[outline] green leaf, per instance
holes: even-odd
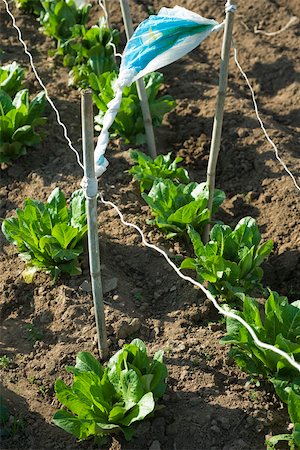
[[[235,228],[234,232],[232,233],[233,239],[237,242],[239,246],[246,246],[250,248],[254,245],[258,245],[261,239],[261,236],[256,223],[254,219],[250,217],[246,217],[241,219]]]
[[[185,205],[178,209],[172,214],[168,218],[169,223],[173,222],[183,224],[190,224],[196,220],[197,218],[203,211],[206,207],[207,203],[206,199],[200,199],[191,202]],[[210,211],[206,210],[207,213],[204,219],[203,217],[203,223],[209,216],[209,212]]]
[[[294,424],[299,423],[300,425],[300,395],[296,394],[293,389],[289,392],[288,399],[288,409],[289,415],[291,419]]]
[[[193,258],[187,258],[181,263],[180,268],[181,269],[189,269],[196,270],[197,268],[197,264],[195,259]]]
[[[47,201],[47,202],[49,206],[49,210],[53,217],[54,218],[56,218],[57,222],[66,222],[68,219],[68,212],[66,206],[66,201],[65,197],[63,193],[59,188],[55,188],[50,195]],[[55,221],[54,224],[56,223]]]
[[[0,108],[1,116],[5,116],[8,112],[14,108],[14,106],[11,97],[4,91],[0,89]]]
[[[202,242],[201,237],[194,229],[191,225],[189,226],[188,227],[188,234],[190,238],[193,245],[194,251],[197,258],[202,258],[200,257],[205,256],[205,247],[203,243]]]
[[[61,410],[56,412],[53,418],[53,423],[67,432],[73,434],[76,438],[81,440],[86,439],[91,435],[95,434],[95,421],[88,419],[81,419],[64,410]]]
[[[136,404],[140,400],[144,393],[143,385],[138,375],[135,370],[131,369],[129,370],[125,370],[120,373],[120,385],[123,399],[124,399],[126,407],[131,407]]]
[[[17,92],[17,93],[14,98],[13,103],[13,104],[16,109],[20,109],[22,106],[23,104],[26,108],[26,112],[29,106],[29,93],[28,89],[24,89]]]
[[[100,363],[94,356],[87,352],[79,352],[76,358],[76,365],[75,367],[81,372],[89,371],[93,372],[99,376],[101,377],[103,374],[103,369]]]
[[[64,223],[58,223],[53,227],[52,232],[52,236],[55,237],[64,250],[65,249],[66,249],[71,242],[77,235],[78,231],[74,228],[71,226]]]
[[[141,421],[151,413],[152,413],[155,407],[155,404],[152,392],[147,392],[131,410],[125,418],[120,421],[121,425],[126,426],[128,426],[137,421]]]
[[[295,423],[294,426],[293,436],[292,434],[295,443],[299,448],[300,446],[300,423]]]
[[[262,263],[270,254],[273,248],[273,242],[270,240],[267,241],[259,246],[256,252],[256,255],[254,259],[254,263],[258,266],[262,264]]]
[[[37,116],[41,116],[43,112],[45,105],[46,98],[45,96],[45,92],[39,92],[41,93],[37,94],[31,102],[29,106],[28,113],[28,121],[30,122],[34,120]]]
[[[57,380],[55,383],[55,389],[56,395],[59,401],[71,411],[76,414],[80,414],[86,417],[91,413],[92,403],[88,396],[80,395],[79,396],[79,392],[75,392],[70,388],[68,388],[62,380]]]

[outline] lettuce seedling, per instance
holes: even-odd
[[[0,89],[6,92],[9,96],[13,97],[21,88],[22,82],[24,78],[25,70],[15,61],[10,64],[0,67]]]
[[[132,85],[124,89],[121,105],[111,129],[113,135],[118,135],[122,137],[126,143],[131,143],[137,145],[142,144],[146,142],[143,117],[135,82]],[[158,127],[161,125],[164,115],[174,109],[176,105],[175,99],[168,95],[157,97],[160,88],[163,82],[163,75],[157,71],[145,76],[145,85],[153,126]],[[117,72],[106,72],[99,76],[92,73],[89,78],[89,83],[93,91],[93,101],[99,110],[99,114],[95,118],[96,124],[96,129],[100,131],[102,127],[104,116],[108,108],[107,105],[114,97],[114,84],[117,78]]]
[[[199,282],[209,281],[209,288],[214,295],[218,295],[229,301],[239,292],[250,293],[256,288],[262,289],[261,282],[263,275],[263,271],[260,266],[264,260],[272,251],[273,244],[271,239],[260,245],[261,235],[254,219],[250,217],[244,217],[237,225],[233,231],[228,225],[217,224],[213,227],[210,233],[210,241],[205,245],[203,244],[200,236],[195,230],[193,226],[189,226],[188,233],[193,245],[196,258],[186,258],[181,265],[181,269],[192,269],[196,271]]]
[[[290,450],[295,450],[300,448],[300,384],[297,385],[298,390],[297,392],[292,388],[289,390],[287,403],[288,405],[288,411],[290,419],[293,424],[293,430],[291,434],[282,434],[273,436],[267,439],[265,443],[267,447],[267,450],[275,450],[276,446],[279,442],[284,441],[288,442]]]
[[[57,187],[51,194],[46,203],[26,198],[24,209],[16,209],[17,217],[7,218],[2,225],[2,231],[9,242],[17,246],[20,257],[27,263],[23,275],[26,282],[31,282],[36,271],[43,270],[52,275],[56,279],[62,271],[74,276],[81,273],[78,257],[83,253],[83,239],[86,234],[87,230],[84,193],[80,190],[74,192],[70,201],[70,207],[66,207],[66,200],[61,190]]]
[[[72,35],[66,42],[62,43],[58,53],[64,55],[63,64],[67,67],[71,68],[69,85],[78,85],[81,87],[89,87],[89,76],[93,73],[96,77],[105,72],[109,72],[117,70],[112,43],[117,46],[119,39],[119,34],[117,30],[108,29],[104,18],[102,18],[97,26],[87,29],[82,25],[75,25],[72,29]]]
[[[237,313],[241,317],[252,327],[260,340],[281,349],[289,354],[296,361],[300,363],[300,300],[289,304],[288,299],[280,296],[275,292],[271,292],[264,306],[264,314],[261,313],[258,301],[250,297],[240,294],[240,297],[243,301],[243,310]],[[276,391],[283,402],[288,403],[288,393],[291,387],[297,390],[298,385],[298,393],[300,396],[300,377],[299,373],[286,359],[270,350],[264,349],[256,345],[246,328],[236,320],[228,317],[226,321],[227,334],[220,342],[232,345],[229,354],[245,372],[255,375],[261,375],[270,380],[274,385]]]
[[[71,372],[74,376],[74,382],[70,388],[61,380],[56,380],[55,389],[57,398],[67,409],[62,409],[54,415],[53,422],[66,431],[74,435],[78,439],[82,440],[94,437],[100,439],[108,435],[122,432],[128,441],[134,434],[134,423],[144,419],[155,411],[155,401],[164,394],[166,387],[165,380],[167,376],[167,369],[163,361],[163,352],[157,352],[153,358],[148,357],[145,345],[141,340],[136,339],[126,345],[109,360],[106,368],[102,367],[100,363],[90,354],[84,351],[78,354],[75,367],[67,367],[67,371]]]
[[[294,425],[293,433],[274,436],[265,441],[268,449],[275,449],[277,443],[283,440],[288,441],[292,449],[300,445],[300,376],[298,370],[291,365],[286,359],[270,350],[264,349],[256,345],[252,337],[245,327],[235,319],[226,318],[227,335],[221,339],[221,342],[232,346],[229,353],[241,369],[254,376],[262,376],[272,382],[276,392],[280,399],[287,404],[290,418]],[[300,363],[300,299],[290,304],[286,297],[282,297],[278,293],[270,291],[270,294],[264,305],[264,314],[258,301],[242,294],[239,295],[243,302],[243,310],[235,313],[244,319],[254,330],[258,338],[262,341],[272,345],[288,353],[296,362]]]
[[[41,2],[43,9],[40,14],[39,20],[44,29],[45,34],[54,38],[58,41],[57,47],[60,48],[62,43],[71,37],[72,33],[72,29],[76,24],[85,25],[88,21],[91,5],[84,2],[79,2],[75,0],[41,0]]]
[[[41,91],[30,103],[28,89],[23,89],[16,94],[13,101],[7,93],[0,89],[0,163],[11,163],[20,156],[26,154],[26,149],[40,143],[42,139],[42,135],[35,131],[36,127],[42,125],[46,122],[46,118],[41,117],[45,103],[45,93]]]
[[[205,224],[209,222],[210,213],[207,207],[208,203],[208,189],[205,183],[199,184],[195,182],[187,184],[176,184],[170,179],[161,180],[155,181],[148,195],[142,192],[142,196],[150,207],[155,217],[154,221],[150,221],[167,234],[166,238],[171,238],[177,235],[186,235],[187,229],[189,225],[201,232]],[[213,214],[225,199],[225,195],[223,191],[216,189],[214,193],[213,208]]]
[[[183,168],[177,168],[177,164],[182,161],[182,157],[176,157],[173,161],[172,158],[171,153],[157,156],[154,160],[149,156],[139,151],[135,150],[130,152],[130,156],[135,164],[129,171],[138,182],[139,180],[141,192],[149,192],[150,191],[155,180],[169,179],[186,184],[190,181],[187,170]]]
[[[38,16],[42,10],[41,0],[16,0],[16,6],[24,11],[29,12],[27,13],[32,13]]]

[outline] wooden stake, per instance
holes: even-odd
[[[157,156],[155,140],[154,132],[153,128],[152,119],[149,107],[148,99],[143,78],[136,81],[138,95],[140,100],[144,123],[149,154],[153,159]],[[120,0],[120,4],[124,23],[126,36],[128,41],[130,39],[134,32],[132,20],[129,5],[128,0]]]
[[[86,204],[88,231],[88,244],[89,260],[93,299],[95,311],[95,318],[97,331],[99,355],[101,359],[105,359],[108,354],[108,349],[103,300],[103,294],[100,269],[100,258],[97,219],[97,200],[98,184],[95,176],[94,153],[94,144],[93,140],[94,134],[92,94],[90,90],[82,91],[82,129],[83,151],[84,175],[87,184],[86,191]]]
[[[216,167],[220,148],[222,129],[224,110],[224,106],[226,94],[228,78],[228,67],[231,45],[234,16],[234,11],[226,11],[225,27],[222,47],[219,80],[219,86],[216,103],[216,110],[214,119],[211,144],[207,173],[207,183],[209,190],[208,208],[212,216],[212,208],[215,186]],[[204,231],[203,240],[206,244],[209,240],[210,224],[207,224]],[[225,6],[236,6],[229,0]]]

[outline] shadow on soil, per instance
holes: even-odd
[[[251,441],[251,450],[261,450],[263,446],[263,433],[257,433],[254,428],[259,426],[259,421],[237,408],[226,408],[211,404],[207,390],[200,390],[196,392],[178,392],[168,391],[167,400],[163,400],[164,408],[158,411],[152,420],[147,420],[137,425],[135,437],[130,442],[126,442],[121,436],[113,439],[114,444],[100,445],[103,450],[115,448],[127,450],[148,450],[150,442],[158,440],[163,450],[206,450],[211,448],[236,450],[247,449]],[[64,449],[71,450],[80,449],[85,450],[100,449],[99,445],[95,444],[91,441],[76,443],[75,438],[49,423],[33,410],[28,410],[28,405],[24,398],[12,390],[5,388],[1,384],[2,396],[11,416],[10,423],[15,426],[7,429],[8,434],[2,440],[1,449],[6,450],[18,450],[25,447],[35,450],[60,450]],[[53,408],[53,415],[59,406],[56,400]],[[247,422],[247,417],[251,417],[251,427]],[[45,402],[50,402],[51,398]],[[34,388],[32,390],[34,396]]]

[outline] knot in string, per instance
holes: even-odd
[[[96,196],[97,196],[98,190],[98,182],[97,178],[83,177],[83,178],[80,184],[84,192],[86,198],[92,198]]]
[[[228,13],[235,13],[237,9],[237,6],[235,4],[231,4],[230,1],[226,1],[228,2],[225,5],[225,11],[226,15]]]

